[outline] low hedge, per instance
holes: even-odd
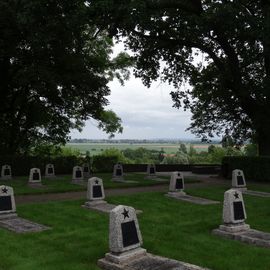
[[[45,173],[45,168],[46,164],[50,163],[54,164],[55,172],[57,174],[71,174],[73,167],[79,164],[82,164],[82,159],[75,156],[58,157],[52,158],[47,158],[36,156],[0,156],[0,166],[5,165],[11,165],[12,175],[17,176],[23,176],[28,175],[31,168],[40,168],[41,174]]]
[[[270,156],[257,157],[237,156],[227,156],[223,158],[222,163],[222,167],[221,171],[223,176],[227,178],[231,178],[232,174],[233,169],[238,169],[243,170],[246,179],[248,180],[262,182],[266,182],[264,181],[270,182]]]
[[[94,156],[93,157],[92,168],[94,172],[113,172],[113,167],[118,161],[119,163],[118,156],[110,156],[96,155]]]

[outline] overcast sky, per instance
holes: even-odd
[[[112,110],[122,119],[123,133],[115,135],[114,139],[193,139],[196,137],[185,130],[189,127],[191,115],[191,112],[185,112],[172,107],[173,103],[170,93],[173,89],[173,87],[167,84],[158,82],[154,83],[150,88],[145,87],[142,83],[140,79],[136,78],[132,75],[129,81],[126,81],[124,86],[121,86],[119,82],[115,80],[109,84],[111,90],[111,94],[108,98],[110,104],[107,108]],[[108,135],[97,128],[97,123],[93,120],[89,120],[81,133],[75,130],[71,130],[71,138],[103,139],[107,139]],[[113,56],[124,50],[123,44],[116,44]]]
[[[115,80],[109,84],[111,91],[111,95],[107,98],[110,102],[108,108],[113,110],[122,120],[122,124],[124,129],[122,134],[116,134],[115,139],[154,139],[158,138],[185,139],[193,139],[195,138],[191,133],[184,130],[189,126],[191,114],[172,107],[173,102],[169,93],[174,89],[166,84],[154,83],[151,88],[145,87],[140,80],[132,76],[129,81],[126,82],[124,86],[121,86],[119,82]],[[107,139],[109,135],[97,129],[95,121],[90,120],[86,122],[85,127],[81,133],[77,131],[71,131],[71,138]]]

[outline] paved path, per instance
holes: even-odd
[[[55,193],[44,194],[22,195],[17,195],[15,199],[16,199],[16,204],[39,203],[54,201],[62,201],[69,200],[86,199],[86,191],[73,191],[75,192]],[[118,195],[122,195],[139,193],[144,192],[164,192],[168,191],[168,184],[163,184],[159,185],[142,187],[134,187],[114,189],[106,189],[105,191],[106,197]],[[200,174],[200,180],[203,182],[197,183],[189,183],[185,184],[186,189],[193,188],[202,188],[213,185],[228,185],[228,181],[221,179],[209,177],[202,177]]]

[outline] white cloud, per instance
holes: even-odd
[[[149,89],[143,85],[140,79],[137,79],[132,76],[130,80],[125,83],[125,86],[121,86],[118,81],[114,81],[109,84],[111,91],[111,95],[107,98],[110,102],[107,109],[113,109],[121,119],[124,129],[123,134],[116,134],[115,139],[125,139],[123,138],[138,139],[169,138],[176,138],[185,139],[194,137],[190,132],[186,132],[185,129],[189,127],[190,121],[191,113],[186,111],[176,109],[172,107],[173,103],[170,96],[170,92],[174,89],[170,86],[165,84],[154,83]],[[81,133],[72,130],[71,134],[72,138],[88,138],[93,139],[104,138],[108,138],[107,134],[99,130],[95,126],[95,121],[89,120]]]

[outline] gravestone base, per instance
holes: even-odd
[[[49,179],[55,179],[57,177],[54,175],[45,175],[44,178]]]
[[[122,178],[116,177],[112,178],[112,180],[111,178],[112,182],[127,183],[138,183],[138,181],[124,180],[124,178],[120,177]]]
[[[186,195],[183,191],[181,195],[181,192],[170,192],[166,194],[165,195],[165,196],[173,198],[179,200],[190,202],[195,204],[204,205],[219,204],[220,202],[207,199],[198,197],[194,197],[189,195]]]
[[[88,184],[83,180],[72,180],[71,183],[74,184],[84,186]]]
[[[0,222],[2,220],[9,219],[17,217],[17,213],[8,213],[6,214],[0,214]]]
[[[247,189],[246,187],[232,187],[232,189],[234,189],[242,192],[242,193],[248,190]]]
[[[160,181],[164,181],[164,182],[169,180],[165,179],[159,178],[156,176],[146,176],[145,179],[149,180]]]
[[[246,231],[250,229],[250,227],[247,223],[246,225],[243,221],[243,223],[237,224],[228,224],[220,225],[218,230],[225,231],[225,232],[234,233]]]
[[[110,211],[116,207],[116,205],[107,203],[107,202],[103,200],[99,200],[97,201],[89,201],[85,202],[85,203],[82,207],[93,210],[100,212],[106,213],[110,213]],[[142,210],[135,210],[136,212],[136,214],[138,214],[142,213]]]
[[[245,194],[254,196],[263,197],[270,197],[270,193],[258,191],[247,190],[243,192]]]
[[[152,270],[156,269],[161,270],[207,270],[206,268],[202,268],[195,265],[190,264],[166,258],[160,256],[156,256],[146,252],[146,249],[139,248],[134,250],[117,255],[111,253],[107,253],[103,259],[98,260],[98,266],[103,269],[106,270]]]
[[[4,219],[0,219],[0,227],[3,228],[7,229],[16,233],[20,233],[37,232],[50,229],[49,227],[39,224],[35,223],[25,219],[15,216]]]
[[[32,188],[45,188],[45,186],[40,182],[28,182],[28,186]]]
[[[270,248],[270,233],[268,233],[252,229],[249,229],[249,224],[247,229],[240,230],[240,231],[233,232],[225,231],[221,224],[219,228],[212,231],[213,234],[216,235],[239,241],[257,246],[263,247]]]

